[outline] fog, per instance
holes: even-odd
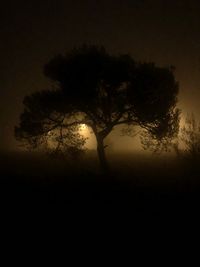
[[[112,132],[107,136],[105,140],[106,150],[108,152],[115,152],[113,151],[120,152],[144,152],[144,151],[141,145],[139,135],[139,127],[135,127],[133,133],[137,135],[133,136],[127,136],[122,132],[123,126],[119,126],[114,128]],[[96,140],[94,135],[92,131],[89,127],[85,126],[84,127],[80,127],[80,132],[83,136],[87,138],[85,146],[86,149],[92,150],[96,149]]]

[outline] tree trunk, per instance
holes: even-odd
[[[100,165],[101,168],[104,173],[108,173],[109,171],[109,167],[106,157],[105,153],[105,149],[104,145],[103,138],[99,136],[96,136],[97,142],[97,151],[99,159]]]

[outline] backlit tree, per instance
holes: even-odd
[[[177,123],[179,111],[176,108],[178,89],[178,85],[175,79],[172,69],[159,67],[152,63],[144,63],[136,62],[128,55],[122,55],[116,56],[108,54],[103,47],[89,46],[84,46],[74,49],[65,55],[59,55],[50,60],[44,67],[44,74],[54,82],[56,90],[46,90],[32,94],[24,98],[24,112],[21,114],[20,123],[15,129],[15,135],[20,140],[33,145],[36,147],[43,144],[48,141],[48,134],[55,132],[58,148],[68,151],[73,148],[82,149],[85,139],[79,135],[78,127],[82,124],[84,124],[91,128],[96,138],[98,155],[102,169],[107,170],[108,166],[105,154],[104,140],[115,127],[122,124],[126,127],[130,127],[138,125],[160,141],[164,138],[173,136],[177,129],[173,126]]]

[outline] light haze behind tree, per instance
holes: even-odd
[[[20,124],[15,129],[15,135],[17,139],[35,147],[42,145],[48,141],[48,137],[50,133],[55,133],[56,150],[62,151],[79,150],[83,148],[85,140],[81,137],[78,129],[81,124],[84,124],[91,128],[96,138],[97,144],[97,151],[101,167],[104,171],[108,170],[108,164],[106,158],[104,140],[115,127],[122,125],[129,127],[139,126],[145,130],[153,139],[161,143],[165,138],[172,138],[177,131],[177,124],[179,117],[179,111],[176,107],[178,90],[179,88],[172,69],[168,68],[157,67],[154,63],[147,63],[135,62],[130,55],[109,55],[103,47],[85,45],[74,49],[65,55],[59,55],[51,59],[44,67],[44,73],[54,84],[54,90],[45,90],[41,92],[37,92],[24,98],[24,110],[20,118]]]

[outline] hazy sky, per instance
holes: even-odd
[[[57,53],[63,53],[78,45],[83,43],[104,45],[107,50],[112,53],[129,53],[137,60],[153,61],[159,65],[164,66],[174,65],[176,69],[176,77],[180,84],[180,106],[187,112],[194,111],[197,115],[200,114],[200,17],[200,1],[196,0],[162,0],[136,0],[99,0],[55,0],[42,1],[32,0],[16,0],[1,2],[0,13],[0,138],[0,148],[12,148],[14,143],[13,129],[18,120],[22,107],[23,97],[33,91],[44,89],[49,86],[47,79],[43,75],[43,65]]]

